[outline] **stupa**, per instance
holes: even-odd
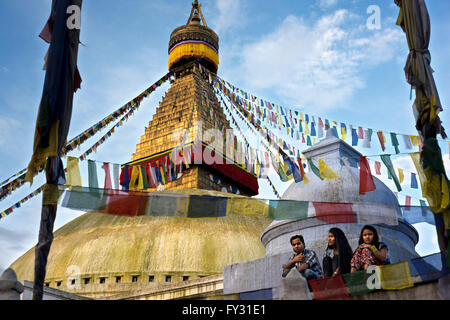
[[[130,293],[142,289],[163,287],[174,282],[188,281],[211,275],[222,275],[225,265],[264,257],[264,248],[260,241],[260,235],[272,220],[264,217],[242,216],[229,216],[221,218],[202,218],[194,219],[171,217],[155,217],[143,216],[135,218],[119,217],[90,212],[68,223],[54,233],[54,240],[49,254],[45,285],[89,297],[97,298]],[[198,2],[194,0],[187,24],[175,29],[170,36],[169,49],[169,70],[173,71],[174,81],[156,111],[128,164],[139,164],[162,161],[170,155],[171,150],[181,142],[171,138],[176,130],[189,130],[188,143],[212,128],[223,130],[231,128],[210,85],[198,72],[199,65],[215,73],[218,69],[219,61],[218,57],[219,39],[216,33],[207,26]],[[244,197],[256,195],[258,191],[257,178],[241,166],[234,164],[217,164],[195,163],[183,170],[183,176],[164,185],[165,191],[204,195],[224,195],[228,197]],[[34,281],[34,247],[11,265],[20,281]],[[201,123],[201,126],[190,126],[194,123]]]

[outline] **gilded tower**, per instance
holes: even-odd
[[[208,143],[208,130],[214,129],[218,131],[222,140],[220,145],[225,146],[225,134],[231,127],[209,82],[204,79],[199,71],[199,65],[213,73],[217,73],[219,62],[219,38],[215,32],[207,26],[199,3],[194,0],[189,18],[186,24],[175,29],[171,34],[168,48],[169,56],[168,66],[175,79],[156,111],[156,113],[146,129],[129,164],[157,163],[170,154],[172,149],[178,145],[182,137],[178,133],[185,130],[189,132],[186,142],[194,142],[196,137],[200,137],[203,143]],[[204,161],[200,164],[197,160],[193,165],[184,166],[183,176],[164,185],[164,189],[204,189],[236,193],[251,196],[258,194],[258,186],[257,179],[244,167],[237,164],[227,164],[223,157],[221,163],[208,164]],[[213,180],[222,182],[219,185]],[[221,151],[225,154],[224,146]]]

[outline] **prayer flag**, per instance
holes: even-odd
[[[67,161],[67,179],[66,184],[69,186],[80,186],[82,185],[80,172],[77,158],[68,156]]]
[[[371,136],[372,132],[371,129],[367,129],[369,130],[365,130],[364,133],[363,148],[370,148],[371,146]]]
[[[418,185],[416,177],[416,174],[415,173],[411,173],[411,188],[416,189],[418,189]]]
[[[316,218],[320,220],[324,221],[329,224],[344,223],[356,223],[356,216],[353,210],[351,203],[342,203],[320,202],[312,202],[316,213]]]
[[[336,179],[339,176],[328,166],[327,166],[323,160],[324,159],[318,158],[318,162],[320,175],[323,179],[327,180],[327,181]]]
[[[308,217],[308,213],[309,201],[281,200],[269,200],[269,207],[268,218],[275,220],[303,220]]]
[[[343,274],[343,278],[346,286],[351,296],[358,296],[365,295],[372,292],[376,290],[375,286],[371,286],[370,290],[368,284],[371,277],[375,277],[374,281],[377,281],[376,275],[372,275],[371,273],[365,271],[360,271],[351,273]]]
[[[413,147],[413,145],[412,145],[410,137],[407,135],[402,135],[404,141],[405,147],[406,149],[411,150]]]
[[[374,165],[375,167],[375,171],[377,175],[381,175],[381,163],[377,161],[375,161],[375,165]]]
[[[384,136],[382,131],[378,131],[377,134],[377,135],[379,139],[382,150],[383,151],[385,151],[386,147],[385,149],[385,144],[386,140]]]
[[[138,181],[139,177],[139,169],[137,165],[133,165],[132,168],[131,176],[129,184],[129,190],[133,190],[138,188],[137,187],[136,185],[139,185]]]
[[[302,177],[300,172],[296,165],[283,150],[279,149],[279,153],[281,154],[283,159],[287,165],[289,169],[289,172],[292,173],[294,178],[295,182],[300,182],[302,181]],[[287,174],[287,176],[289,175],[291,174]]]
[[[310,168],[315,175],[322,180],[324,180],[324,177],[323,179],[320,173],[319,168],[316,167],[311,159],[307,159],[308,164]]]
[[[411,207],[410,209],[411,205],[411,196],[406,195],[405,198],[405,210],[410,211]]]
[[[360,175],[359,192],[360,194],[364,194],[371,191],[374,191],[376,188],[370,168],[370,166],[365,156],[361,156],[360,159]]]
[[[123,190],[128,190],[129,188],[129,166],[127,165],[125,165],[121,172],[120,179],[120,185],[121,185]]]
[[[404,179],[404,174],[403,169],[399,168],[398,167],[399,179],[400,184],[403,183]]]
[[[420,276],[420,277],[423,282],[427,282],[435,280],[440,278],[445,274],[442,270],[443,265],[445,265],[443,254],[441,252],[433,254],[427,256],[414,259],[410,260],[409,263],[410,273],[412,277],[416,276]]]
[[[314,294],[314,300],[331,300],[344,299],[349,297],[349,292],[345,285],[342,275],[326,278],[313,279],[308,281]]]
[[[360,125],[358,128],[358,138],[360,139],[364,139],[364,132],[362,127]]]
[[[302,161],[299,155],[299,154],[298,152],[297,161],[299,165],[301,176],[304,181],[305,184],[308,184],[309,182],[309,181],[306,176],[304,172],[304,169]]]
[[[119,190],[120,188],[120,165],[118,164],[113,164],[113,173],[114,185],[114,189]]]
[[[344,140],[345,142],[347,133],[346,125],[343,123],[341,123],[341,134],[342,140]]]
[[[395,173],[395,170],[393,165],[391,161],[390,155],[380,155],[381,159],[387,168],[389,173],[393,179],[398,191],[400,192],[402,189],[399,181]]]
[[[108,162],[104,162],[102,166],[102,170],[103,168],[105,172],[104,189],[112,189],[112,183],[111,179],[109,163]]]
[[[95,161],[91,160],[88,160],[88,172],[89,184],[89,188],[94,188],[98,189],[99,188],[98,181],[97,173],[97,169]]]
[[[316,136],[316,131],[314,123],[311,123],[311,136]]]
[[[409,270],[408,261],[404,261],[399,263],[379,266],[378,265],[376,271],[379,277],[381,284],[381,288],[385,290],[398,290],[408,288],[414,286]]]
[[[419,146],[421,142],[419,137],[417,136],[409,135],[409,137],[414,147],[415,146]]]
[[[397,155],[398,154],[400,153],[398,146],[399,146],[399,143],[397,139],[396,134],[391,132],[390,134],[391,136],[391,141]]]
[[[357,146],[358,144],[358,137],[356,129],[352,128],[351,131],[352,129],[352,146]]]

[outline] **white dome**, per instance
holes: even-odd
[[[339,227],[345,232],[353,248],[357,246],[360,231],[363,225],[372,224],[376,226],[382,240],[388,243],[390,253],[392,261],[402,261],[418,256],[414,249],[418,241],[418,232],[402,218],[397,198],[391,190],[381,181],[373,176],[376,189],[363,195],[359,194],[359,183],[360,175],[358,167],[361,154],[345,142],[331,135],[314,146],[303,152],[307,159],[311,159],[317,167],[318,158],[321,158],[339,177],[331,181],[321,180],[312,172],[306,173],[309,183],[292,183],[284,193],[281,199],[288,200],[345,203],[352,203],[352,209],[356,216],[356,223],[346,223],[330,224],[312,217],[305,220],[276,220],[271,223],[262,234],[261,238],[266,250],[266,255],[271,255],[290,250],[289,241],[290,236],[301,233],[305,238],[306,245],[315,250],[320,256],[326,244],[328,231],[331,227]]]
[[[297,183],[292,183],[284,193],[282,199],[286,200],[309,201],[334,202],[342,202],[351,203],[360,202],[387,205],[398,208],[398,200],[392,191],[382,182],[378,178],[373,177],[377,189],[362,196],[359,192],[359,184],[360,174],[358,165],[361,154],[343,141],[333,136],[326,139],[304,152],[305,156],[311,159],[317,165],[317,159],[322,158],[326,164],[336,172],[339,177],[333,180],[328,181],[320,179],[312,172],[305,174],[309,181],[308,185],[303,182]]]

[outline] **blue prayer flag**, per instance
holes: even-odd
[[[358,144],[358,137],[357,132],[355,128],[352,128],[352,146],[357,146]]]
[[[416,174],[415,173],[411,173],[411,188],[418,189],[418,185],[416,177]]]

